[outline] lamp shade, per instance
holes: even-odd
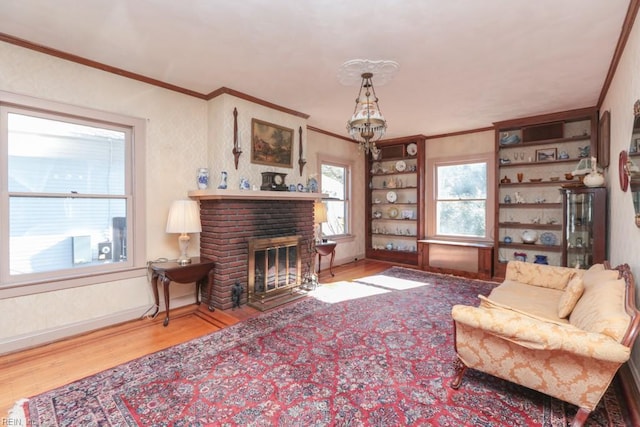
[[[326,205],[322,202],[315,202],[314,205],[314,223],[319,224],[323,223],[327,221],[327,210]]]
[[[199,206],[197,201],[187,200],[177,200],[172,203],[169,213],[166,228],[166,233],[198,233],[202,231],[199,213]]]

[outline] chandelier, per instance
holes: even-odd
[[[378,105],[378,101],[372,81],[373,74],[369,72],[361,74],[362,80],[353,115],[347,123],[347,129],[352,139],[359,143],[359,148],[367,154],[371,151],[375,152],[377,150],[375,142],[383,137],[385,133],[387,125]]]

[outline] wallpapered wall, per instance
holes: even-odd
[[[147,122],[146,159],[146,245],[147,260],[176,257],[178,253],[176,236],[164,233],[168,209],[173,200],[187,197],[188,191],[196,189],[196,170],[201,167],[211,168],[211,186],[217,186],[221,171],[228,171],[228,188],[238,188],[240,177],[248,178],[252,184],[261,185],[261,171],[271,170],[287,173],[287,183],[306,183],[309,175],[318,175],[318,147],[329,148],[340,160],[353,163],[354,188],[364,188],[363,158],[353,144],[322,134],[307,131],[305,119],[261,106],[226,94],[206,101],[111,74],[12,45],[0,42],[0,90],[73,105],[142,118]],[[10,298],[0,299],[0,310],[3,314],[3,326],[0,330],[0,345],[4,351],[12,351],[104,326],[139,317],[153,304],[153,295],[145,270],[141,270],[139,277],[87,286]],[[276,168],[250,163],[251,118],[294,129],[294,149],[293,168]],[[355,221],[358,237],[341,244],[336,257],[337,261],[350,261],[364,253],[361,219]],[[173,284],[171,307],[193,303],[193,286]],[[238,109],[238,130],[242,151],[237,171],[233,165],[233,107]],[[299,126],[303,129],[303,151],[308,162],[301,177],[298,166]],[[191,240],[190,255],[198,255],[199,240],[196,234]],[[364,205],[361,191],[353,197],[354,204]]]
[[[608,245],[610,262],[614,265],[628,263],[632,269],[636,282],[637,287],[640,283],[640,228],[635,227],[634,218],[635,214],[630,191],[622,192],[619,184],[618,173],[618,157],[621,150],[628,150],[631,139],[633,120],[633,106],[636,100],[640,99],[640,23],[636,21],[613,79],[600,110],[601,114],[605,111],[609,110],[611,114],[610,155],[610,163],[606,176],[607,180],[609,209],[609,238]],[[636,341],[632,355],[632,359],[629,364],[635,380],[636,384],[640,384],[640,342]],[[635,295],[640,296],[638,288]]]
[[[177,253],[176,242],[164,233],[167,211],[172,200],[185,197],[186,190],[193,185],[194,171],[206,148],[207,138],[206,129],[207,109],[204,101],[165,90],[8,44],[0,43],[0,90],[146,119],[147,124],[146,163],[146,242],[148,260]],[[151,288],[147,282],[146,271],[141,269],[139,277],[94,285],[0,300],[0,310],[3,314],[3,326],[0,330],[0,346],[7,351],[118,322],[138,317],[151,305],[153,300]]]

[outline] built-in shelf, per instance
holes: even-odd
[[[536,244],[514,243],[510,243],[500,242],[498,247],[507,249],[509,248],[513,249],[530,250],[535,251],[558,252],[562,252],[562,247],[559,245],[546,245]]]
[[[528,181],[524,181],[522,182],[511,182],[505,183],[501,182],[499,187],[522,187],[545,186],[556,186],[561,187],[565,183],[569,183],[572,181],[538,181],[534,182]]]
[[[516,144],[499,144],[499,147],[501,150],[513,148],[517,148],[525,146],[537,146],[555,144],[570,142],[582,141],[583,140],[588,141],[591,139],[591,135],[587,134],[583,134],[585,135],[580,135],[561,138],[555,138],[542,140],[530,141],[523,141]]]
[[[571,243],[567,237],[577,225],[566,213],[566,192],[581,193],[586,187],[576,178],[568,180],[566,176],[577,166],[580,160],[593,154],[597,148],[598,118],[595,107],[538,116],[514,119],[495,123],[495,146],[497,155],[496,174],[496,204],[494,241],[497,247],[493,254],[493,275],[497,280],[505,277],[505,261],[517,258],[514,252],[523,252],[533,259],[534,251],[547,252],[549,265],[569,265],[566,248]],[[556,238],[556,245],[516,243],[504,243],[505,238],[513,236],[524,230],[552,233]],[[515,203],[516,200],[526,200],[528,203]],[[579,218],[583,213],[576,213],[574,217]],[[505,199],[514,203],[504,203]],[[580,206],[575,201],[572,206]],[[571,267],[576,263],[571,261]]]
[[[554,230],[559,231],[563,229],[562,224],[539,224],[531,223],[509,222],[503,222],[498,224],[502,228],[520,229],[543,230]]]
[[[504,208],[536,208],[551,209],[562,208],[562,203],[500,203],[499,205],[501,209]]]
[[[581,158],[569,158],[567,159],[562,159],[545,161],[537,162],[529,162],[525,161],[517,162],[499,163],[501,168],[513,168],[515,167],[526,168],[538,166],[546,166],[556,164],[560,164],[571,163],[577,165]]]

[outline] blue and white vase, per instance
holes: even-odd
[[[209,185],[209,172],[208,168],[199,168],[198,171],[197,177],[197,181],[198,189],[207,189]]]
[[[220,189],[226,189],[227,187],[227,181],[228,175],[226,171],[222,171],[221,174],[221,179],[220,183],[217,188]]]

